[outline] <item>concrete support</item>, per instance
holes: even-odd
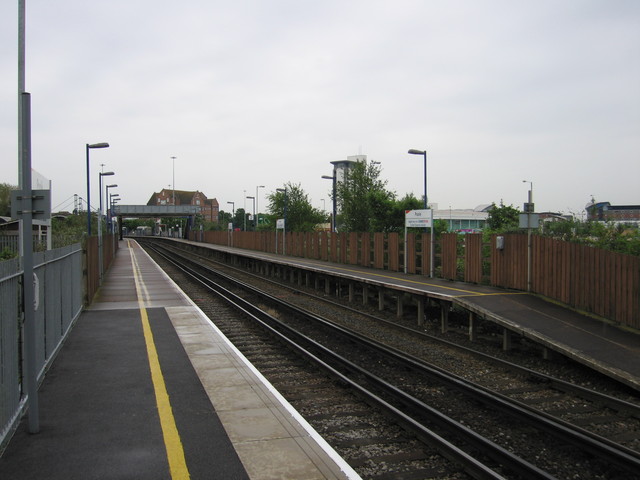
[[[504,330],[503,328],[503,351],[510,351],[512,348],[512,336],[511,331],[505,328]]]
[[[402,318],[403,316],[404,295],[400,292],[399,292],[397,296],[397,318]]]
[[[320,288],[320,279],[318,275],[315,275],[314,278],[314,286],[315,290],[319,290]]]
[[[449,302],[441,302],[440,306],[441,314],[441,333],[446,333],[448,330],[448,320],[450,308],[451,306]]]
[[[542,355],[544,360],[552,360],[554,355],[554,351],[545,346],[544,348],[543,346]]]
[[[473,342],[477,342],[477,315],[473,312],[469,312],[469,340]]]
[[[324,280],[324,289],[326,294],[329,295],[331,294],[331,282],[330,277],[325,277]]]
[[[355,298],[355,286],[353,282],[349,282],[348,287],[348,296],[349,302],[353,302]]]
[[[425,302],[423,296],[418,296],[420,297],[416,297],[417,307],[417,325],[419,326],[423,326],[425,322]]]
[[[362,291],[362,302],[365,307],[368,303],[369,291],[368,286],[367,284],[363,284]]]
[[[306,287],[310,287],[311,285],[311,274],[309,271],[305,271],[305,285]],[[316,287],[317,289],[317,286]]]
[[[383,311],[384,309],[384,289],[380,287],[378,290],[378,309],[379,311]]]

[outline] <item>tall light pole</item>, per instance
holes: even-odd
[[[258,198],[258,189],[261,188],[265,188],[265,186],[264,185],[260,185],[256,187],[255,206],[256,210],[256,214],[259,215]],[[257,231],[258,225],[258,219],[256,216],[255,221],[255,228]]]
[[[87,196],[86,200],[87,206],[87,228],[88,236],[91,236],[91,220],[90,197],[90,163],[89,161],[90,157],[89,153],[90,149],[107,148],[110,146],[107,142],[102,142],[100,143],[90,144],[86,144],[86,164]]]
[[[172,181],[173,199],[173,204],[175,207],[175,159],[178,157],[173,156],[169,158],[173,159],[172,160]]]
[[[99,191],[100,199],[99,203],[98,222],[98,242],[99,264],[99,283],[102,284],[103,270],[103,253],[102,226],[103,195],[102,186],[102,176],[110,176],[114,175],[114,172],[99,172]]]
[[[107,224],[108,230],[111,234],[111,227],[110,229],[111,221],[111,216],[110,199],[113,194],[109,194],[109,189],[118,187],[118,185],[116,184],[112,184],[110,185],[106,185],[105,189],[106,193],[105,200],[106,205],[105,205],[107,212]]]
[[[255,200],[256,200],[254,196],[246,196],[247,199],[252,199],[253,201],[253,206],[254,224],[254,232],[255,230],[255,224],[256,226],[255,219],[255,212],[256,204]]]
[[[337,173],[335,168],[332,176],[323,175],[322,178],[325,179],[332,180],[332,191],[333,209],[331,227],[332,232],[336,233],[336,229],[337,201],[336,197],[337,181]]]
[[[283,189],[276,189],[277,192],[281,192],[284,193],[284,204],[283,215],[284,219],[283,236],[283,254],[286,255],[286,235],[287,213],[287,191],[286,187]],[[276,248],[277,250],[277,246],[276,244]],[[277,228],[276,231],[277,233]]]
[[[424,208],[426,211],[428,205],[427,192],[427,152],[425,149],[424,151],[415,149],[409,149],[408,154],[423,155],[424,159]]]
[[[410,154],[419,155],[423,155],[424,161],[424,207],[425,211],[428,207],[427,186],[427,151],[425,150],[410,149],[408,152]],[[430,277],[433,278],[434,266],[435,237],[434,232],[433,217],[431,217],[431,241],[430,264]]]
[[[235,202],[231,201],[227,201],[227,203],[232,205],[232,214],[231,221],[233,227],[233,222],[235,215]]]
[[[530,183],[530,188],[528,192],[528,202],[524,206],[524,210],[527,215],[527,231],[528,235],[527,262],[527,291],[531,292],[532,286],[532,234],[531,215],[535,210],[533,202],[533,185],[532,181],[524,180],[523,179],[523,183]]]

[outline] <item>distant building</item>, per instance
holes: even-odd
[[[191,205],[200,207],[201,214],[204,220],[217,223],[219,214],[219,204],[216,198],[208,199],[204,193],[197,191],[192,191],[174,190],[165,188],[158,192],[155,191],[147,203],[148,206],[157,205]]]
[[[492,206],[491,204],[480,205],[473,209],[438,209],[438,205],[429,203],[429,207],[434,209],[433,215],[435,220],[441,220],[447,222],[449,232],[473,233],[481,231],[484,227],[489,214],[489,211]]]
[[[631,225],[640,225],[640,205],[612,205],[608,202],[592,202],[586,205],[585,209],[587,213],[587,220],[593,221],[610,222]]]

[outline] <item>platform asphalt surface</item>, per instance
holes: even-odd
[[[0,460],[0,480],[57,479],[167,479],[171,477],[149,366],[139,309],[112,311],[90,310],[83,312],[40,388],[40,433],[28,434],[26,415]],[[148,308],[147,312],[164,378],[185,453],[186,464],[192,479],[248,479],[247,475],[196,374],[164,308]]]

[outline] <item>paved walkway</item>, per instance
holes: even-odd
[[[55,479],[242,479],[260,480],[281,479],[313,480],[359,478],[348,466],[261,376],[177,287],[133,241],[121,241],[116,259],[90,308],[83,312],[41,386],[39,393],[41,431],[37,434],[29,435],[25,417],[0,460],[0,480]]]

